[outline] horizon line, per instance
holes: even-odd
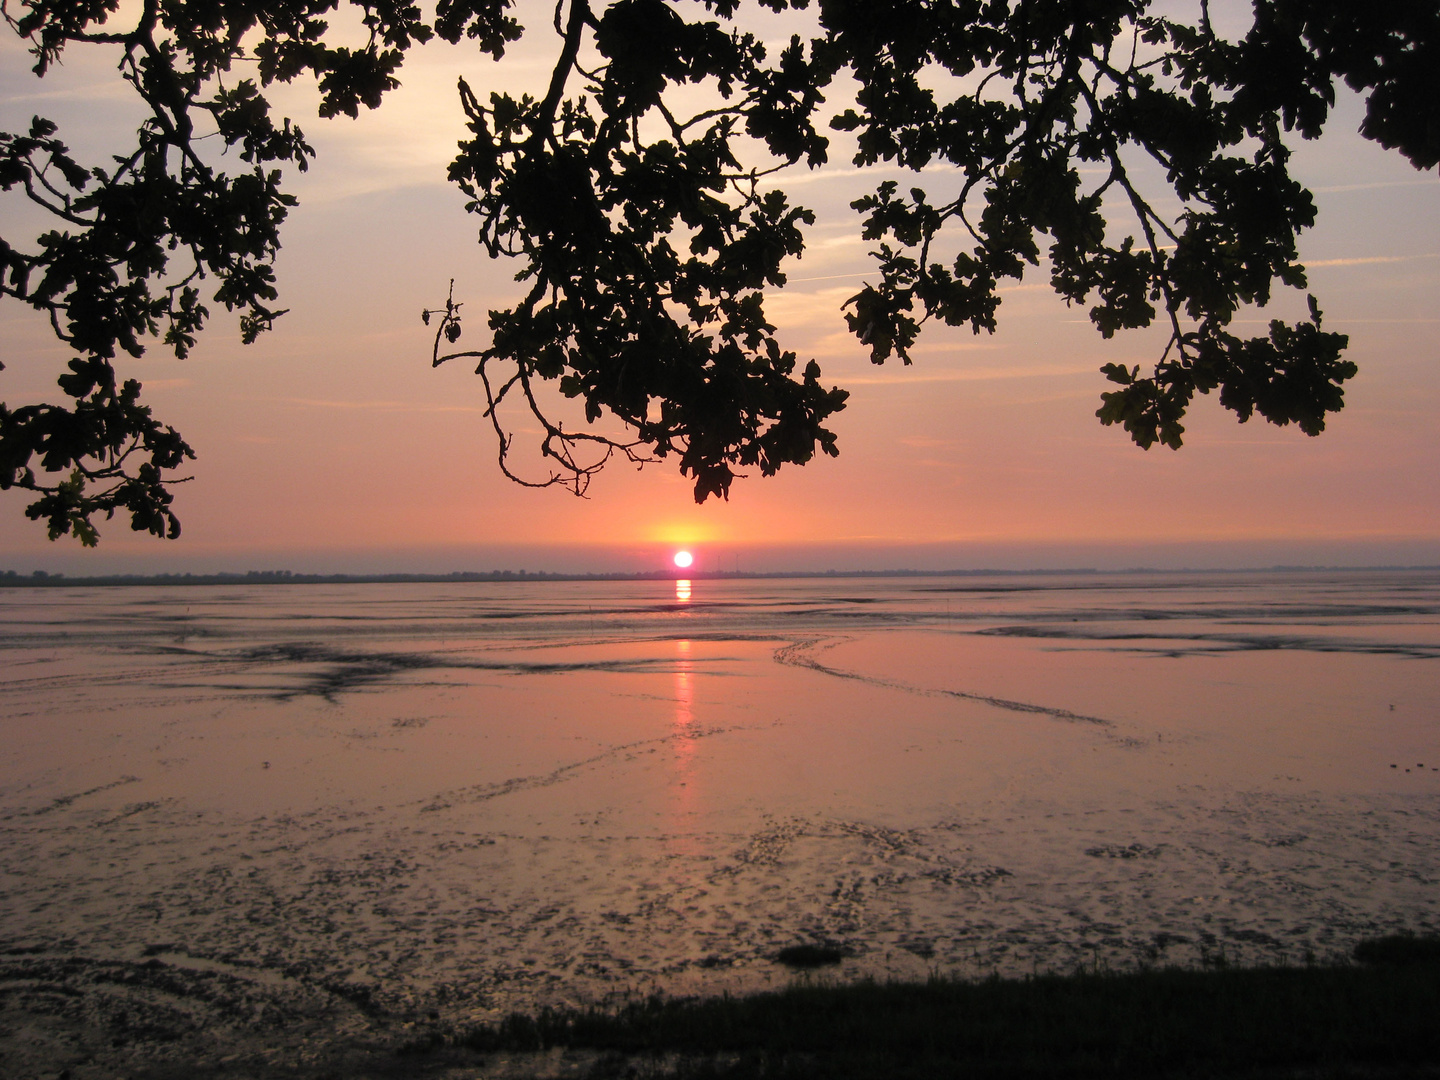
[[[36,570],[26,574],[13,570],[0,570],[0,588],[111,587],[155,585],[203,586],[208,585],[261,584],[303,585],[314,584],[493,583],[595,581],[757,580],[831,578],[1081,576],[1144,574],[1196,575],[1325,572],[1405,572],[1440,571],[1440,564],[1276,564],[1268,566],[1200,567],[1051,568],[849,569],[757,571],[703,570],[684,572],[671,568],[665,570],[590,572],[500,570],[429,573],[404,572],[354,573],[297,572],[288,570],[265,570],[161,573],[157,574],[121,573],[69,577],[65,573]]]

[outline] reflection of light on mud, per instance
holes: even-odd
[[[678,663],[675,674],[675,688],[676,710],[674,725],[676,733],[688,730],[693,721],[693,692],[691,663],[690,659],[691,641],[681,640],[676,642]]]
[[[690,601],[692,594],[692,587],[690,579],[678,579],[675,584],[676,588],[676,600],[682,602],[686,602]]]
[[[694,854],[699,850],[694,836],[696,823],[694,817],[698,793],[694,760],[698,743],[694,736],[694,689],[691,656],[692,643],[687,640],[676,641],[677,661],[674,676],[674,695],[675,707],[672,725],[674,756],[674,773],[672,779],[671,812],[666,831],[669,835],[669,847],[680,853]],[[677,598],[688,599],[689,581],[677,583]],[[679,591],[680,584],[686,585],[685,595],[681,598]]]

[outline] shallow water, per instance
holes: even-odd
[[[317,1053],[325,1040],[393,1040],[526,1008],[640,992],[707,993],[780,985],[792,978],[771,959],[782,946],[815,940],[849,950],[834,978],[891,977],[1333,957],[1378,931],[1440,929],[1440,574],[1421,572],[999,576],[729,581],[0,590],[0,986],[9,1051],[101,1071],[199,1054]]]

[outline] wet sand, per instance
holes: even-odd
[[[0,591],[0,844],[0,1049],[7,1075],[138,1076],[170,1066],[243,1072],[337,1060],[338,1048],[386,1048],[523,1009],[651,993],[710,994],[782,985],[794,977],[773,959],[785,945],[825,942],[850,953],[833,978],[883,978],[1331,959],[1375,933],[1440,928],[1440,573],[695,582],[686,601],[666,582]]]

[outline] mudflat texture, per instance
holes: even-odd
[[[92,1077],[315,1070],[524,1010],[652,993],[709,994],[780,986],[795,977],[774,959],[787,946],[817,943],[845,953],[831,979],[976,975],[1335,958],[1367,935],[1440,931],[1440,573],[1357,572],[659,582],[0,590],[0,1073]]]

